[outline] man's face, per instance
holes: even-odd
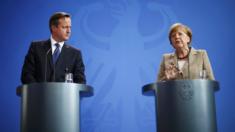
[[[59,23],[58,26],[52,26],[52,35],[54,39],[58,42],[64,41],[68,40],[71,34],[71,18],[67,17],[59,19]]]

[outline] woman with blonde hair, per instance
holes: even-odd
[[[183,24],[179,23],[176,23],[171,26],[169,33],[169,40],[172,46],[175,50],[175,52],[174,53],[164,54],[163,57],[160,67],[157,81],[173,80],[182,79],[197,79],[202,78],[211,80],[215,80],[213,73],[208,56],[206,51],[201,49],[197,50],[191,47],[192,36],[192,32],[190,28]]]

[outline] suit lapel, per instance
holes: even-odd
[[[196,59],[197,58],[197,54],[196,49],[195,51],[192,47],[190,54],[189,55],[189,65],[188,63],[189,67],[189,71],[193,71],[194,70],[193,63]],[[190,77],[188,78],[192,78],[192,74],[191,76],[192,73],[190,73]]]
[[[178,67],[177,60],[177,56],[174,52],[172,55],[171,53],[171,57],[170,60],[171,58],[171,63],[172,63],[176,66]]]

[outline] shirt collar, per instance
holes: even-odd
[[[52,47],[57,43],[61,46],[59,47],[63,47],[63,46],[65,42],[64,41],[60,42],[55,41],[52,36],[52,34],[50,38],[51,42],[51,47]]]
[[[59,50],[61,51],[63,46],[65,42],[64,41],[60,42],[56,42],[53,38],[51,34],[50,40],[51,42],[52,54],[53,54],[56,48],[55,44],[58,43],[60,45]]]

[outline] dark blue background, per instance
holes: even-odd
[[[0,132],[15,132],[19,131],[20,125],[20,97],[17,97],[15,93],[16,87],[21,84],[20,79],[21,70],[24,59],[31,41],[35,40],[48,39],[50,35],[48,25],[48,20],[51,14],[57,11],[65,11],[71,13],[72,17],[72,35],[69,41],[74,46],[82,50],[88,83],[95,88],[95,96],[82,99],[82,122],[81,124],[83,132],[141,132],[145,131],[152,132],[156,131],[155,120],[154,98],[141,95],[141,87],[145,84],[155,82],[161,58],[163,53],[174,51],[168,41],[168,30],[171,24],[177,22],[181,22],[192,28],[193,34],[193,47],[198,48],[206,49],[209,55],[214,71],[215,77],[220,83],[221,90],[215,94],[218,128],[220,132],[232,132],[235,124],[234,81],[234,70],[235,14],[235,3],[231,0],[201,0],[197,1],[179,0],[74,0],[68,1],[64,0],[50,1],[43,0],[37,1],[23,0],[19,1],[15,0],[6,0],[1,2],[0,7],[0,22],[1,50],[0,54],[1,60],[1,77],[0,88],[1,92],[0,101]]]

